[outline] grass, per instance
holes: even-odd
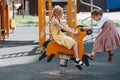
[[[38,16],[24,16],[24,17],[20,15],[16,15],[15,18],[15,19],[17,26],[38,26]],[[117,27],[120,27],[120,20],[115,20],[113,21]],[[83,22],[87,25],[91,25],[91,21],[89,20]],[[82,24],[81,21],[81,19],[78,19],[77,24]],[[95,21],[93,21],[93,26],[97,25],[97,22]],[[47,18],[47,20],[48,20],[48,19]]]
[[[113,20],[114,23],[116,27],[120,27],[120,20]],[[91,21],[90,20],[86,20],[85,22],[84,20],[84,24],[85,24],[89,26],[91,25]],[[94,21],[93,22],[93,26],[97,26],[98,22]],[[77,23],[78,21],[78,24],[82,24],[81,21],[83,20],[78,19]]]
[[[114,22],[117,27],[120,27],[120,20],[115,20]]]
[[[37,26],[38,24],[38,17],[36,16],[24,16],[24,17],[20,15],[16,15],[15,18],[15,19],[17,26]]]

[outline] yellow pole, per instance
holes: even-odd
[[[8,4],[6,6],[6,35],[9,36],[10,32],[10,8]]]
[[[52,16],[52,7],[53,9],[52,4],[52,0],[49,0],[48,3],[48,9],[49,13],[48,11],[49,17],[49,21]],[[50,22],[49,27],[49,32],[51,33],[51,26],[52,26]],[[52,36],[50,33],[50,38],[52,38]]]
[[[46,38],[46,0],[43,0],[43,26],[44,30],[43,43],[42,44],[45,42]]]
[[[43,37],[41,33],[44,28],[43,28],[45,23],[44,20],[44,3],[45,5],[44,0],[38,0],[38,10],[39,20],[38,18],[39,26],[39,48],[42,48],[42,45],[45,40],[43,39],[45,39],[45,35]],[[45,30],[44,33],[45,34]]]
[[[0,41],[1,39],[1,0],[0,1]]]
[[[75,4],[74,2],[74,28],[76,28],[77,22],[77,0],[74,0]]]
[[[2,14],[1,19],[1,29],[4,29],[4,0],[2,0],[1,3],[1,16]]]
[[[67,15],[68,13],[68,26],[72,28],[72,0],[68,0],[67,11],[68,11]],[[73,37],[73,35],[69,33],[68,34],[68,35]]]
[[[5,29],[5,19],[4,14],[5,16],[4,9],[4,0],[1,0],[1,30],[4,29]],[[4,38],[5,36],[5,34],[1,34],[1,37]]]

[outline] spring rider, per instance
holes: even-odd
[[[69,49],[63,46],[58,44],[53,40],[49,40],[51,39],[47,40],[47,41],[43,43],[43,45],[45,49],[41,56],[40,55],[39,61],[46,57],[48,57],[47,62],[50,62],[53,58],[54,56],[58,58],[60,58],[60,63],[61,73],[64,73],[65,69],[67,66],[68,59],[69,60],[74,60],[75,58],[74,52],[73,49]],[[89,35],[93,32],[90,30],[84,30],[83,26],[84,27],[85,26],[79,25],[78,25],[75,30],[78,30],[79,32],[76,38],[78,38],[76,40],[78,44],[78,53],[79,59],[80,59],[84,62],[86,66],[90,66],[89,65],[88,57],[85,55],[84,54],[84,49],[83,38],[87,35]],[[79,70],[82,70],[82,67],[80,65],[76,65],[77,68],[79,68]]]

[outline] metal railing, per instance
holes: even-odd
[[[94,9],[92,8],[96,8],[101,10],[103,9],[95,5],[93,5],[93,0],[90,0],[90,3],[87,3],[82,0],[79,1],[83,4],[91,7],[91,11]],[[90,15],[89,17],[87,17],[80,22],[85,26],[88,27],[88,25],[84,24],[84,20],[85,21],[90,18],[91,18],[91,28],[93,25],[93,21]],[[92,36],[94,35],[92,33],[91,37],[91,41],[93,41],[93,38],[96,38]]]
[[[93,5],[93,0],[91,0],[91,4],[90,3],[87,3],[82,0],[79,1],[83,4],[91,7],[91,10],[93,9],[93,7],[100,9],[101,10],[102,10],[100,7],[98,7],[99,6]],[[84,21],[92,17],[90,16],[84,19],[81,21],[83,25],[88,26],[84,24]],[[91,25],[93,24],[91,20]],[[92,19],[91,19],[92,20]]]

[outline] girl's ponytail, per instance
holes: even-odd
[[[47,23],[45,27],[44,26],[40,34],[40,38],[44,36],[44,34],[45,36],[44,31],[48,25],[49,24],[50,24],[53,17],[53,15]],[[44,25],[45,25],[45,24],[44,23]]]

